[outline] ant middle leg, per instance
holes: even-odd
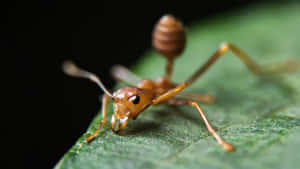
[[[217,141],[226,151],[230,152],[235,150],[235,147],[231,144],[228,143],[222,139],[212,127],[208,121],[204,113],[198,104],[195,102],[187,100],[172,99],[168,101],[169,104],[174,105],[188,105],[196,108],[203,120],[209,132],[215,137]]]

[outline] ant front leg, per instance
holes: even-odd
[[[225,150],[229,152],[234,151],[235,147],[232,145],[223,140],[212,127],[208,121],[204,113],[198,104],[195,102],[187,100],[179,100],[173,99],[167,102],[172,105],[187,105],[195,107],[199,113],[203,120],[209,132],[215,137],[218,142]]]
[[[185,82],[189,84],[193,83],[197,78],[201,75],[216,61],[224,54],[228,51],[231,50],[247,67],[251,72],[257,75],[266,75],[270,74],[283,73],[295,71],[297,64],[294,60],[289,60],[286,62],[281,63],[272,68],[265,66],[261,66],[257,64],[244,52],[240,49],[234,45],[229,43],[223,43],[219,48],[209,59],[205,64],[201,67],[191,76]]]
[[[102,119],[96,131],[90,136],[85,138],[85,140],[87,143],[91,141],[96,135],[98,135],[102,126],[102,125],[106,125],[107,123],[106,116],[107,118],[107,111],[108,95],[106,94],[104,94],[102,98]]]

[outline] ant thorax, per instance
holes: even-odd
[[[165,77],[160,77],[155,81],[153,83],[153,81],[149,79],[145,79],[138,83],[138,88],[146,90],[152,90],[157,95],[159,95],[166,92],[171,89],[175,87],[176,87],[176,85],[172,83],[171,83],[169,79]]]

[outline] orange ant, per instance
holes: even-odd
[[[114,77],[117,79],[130,84],[134,84],[136,87],[129,86],[123,87],[113,93],[108,90],[97,76],[79,68],[73,63],[69,61],[64,62],[63,67],[63,71],[70,76],[85,78],[89,79],[97,84],[105,93],[102,99],[102,119],[97,130],[91,135],[85,138],[85,142],[90,142],[100,131],[102,125],[107,125],[107,107],[108,101],[113,101],[114,113],[111,120],[111,130],[116,133],[124,129],[130,119],[135,120],[141,112],[150,106],[165,103],[172,105],[188,105],[196,108],[203,120],[208,130],[216,139],[219,144],[227,151],[233,151],[235,147],[223,140],[211,126],[200,106],[194,101],[174,98],[181,91],[194,82],[198,78],[219,58],[225,53],[230,50],[244,63],[251,72],[257,75],[267,75],[276,73],[289,72],[294,70],[295,64],[290,61],[280,65],[274,69],[268,69],[260,66],[250,59],[250,57],[240,49],[234,45],[229,43],[222,44],[213,55],[209,58],[207,62],[188,78],[180,84],[176,84],[170,81],[172,73],[173,62],[175,58],[181,54],[184,49],[186,40],[184,28],[181,22],[172,16],[170,15],[165,15],[159,20],[154,29],[153,34],[153,45],[157,52],[158,52],[167,59],[165,74],[165,76],[159,78],[155,81],[148,79],[141,80],[127,69],[121,66],[115,66],[112,72]],[[214,103],[214,95],[199,95],[193,94],[194,98],[203,103]]]

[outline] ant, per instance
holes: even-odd
[[[127,86],[121,88],[112,94],[104,85],[98,77],[94,74],[79,68],[71,61],[67,61],[63,63],[63,71],[70,76],[86,78],[96,83],[105,93],[102,98],[102,119],[96,131],[90,136],[85,138],[85,142],[90,142],[95,136],[99,134],[102,125],[107,125],[107,105],[109,101],[113,101],[114,113],[111,120],[111,130],[116,133],[124,129],[127,124],[131,119],[135,120],[146,108],[164,103],[172,105],[185,105],[194,107],[198,111],[208,130],[215,138],[220,145],[227,151],[232,151],[236,148],[231,144],[226,142],[220,137],[210,124],[201,108],[197,102],[190,100],[173,98],[180,92],[194,82],[205,72],[225,53],[230,50],[245,64],[250,71],[256,75],[270,75],[274,74],[294,71],[295,63],[291,61],[285,62],[272,69],[268,69],[255,63],[247,54],[233,44],[227,43],[223,43],[209,59],[193,74],[183,82],[178,84],[171,82],[171,78],[173,70],[173,62],[184,50],[186,39],[184,27],[181,22],[171,15],[164,15],[155,26],[152,36],[152,43],[157,52],[159,53],[167,59],[167,63],[165,69],[165,75],[159,78],[155,81],[148,79],[141,79],[128,70],[120,65],[113,67],[112,72],[113,76],[118,80],[134,85],[137,87]],[[193,94],[189,96],[203,103],[213,103],[215,98],[213,95],[203,95]]]

